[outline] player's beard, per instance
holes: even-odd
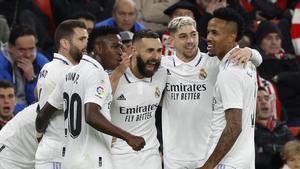
[[[72,44],[71,43],[70,54],[77,63],[79,63],[82,58],[83,54],[83,51],[80,50]]]
[[[154,76],[152,75],[156,72],[160,65],[160,61],[154,60],[156,59],[149,60],[145,62],[143,60],[141,57],[141,55],[137,55],[137,66],[140,73],[142,75],[145,77],[149,77]],[[149,71],[146,69],[146,65],[150,63],[148,62],[152,62],[152,61],[156,62],[155,66],[153,71]]]

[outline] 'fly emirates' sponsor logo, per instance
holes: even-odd
[[[185,84],[181,83],[177,84],[173,84],[167,83],[166,86],[166,91],[171,93],[170,94],[171,100],[200,100],[201,92],[203,92],[207,90],[206,85],[205,83],[199,84]]]
[[[137,105],[134,107],[120,107],[120,114],[123,115],[124,115],[124,121],[127,122],[135,122],[139,121],[146,120],[150,119],[158,106],[158,104],[148,104],[150,105],[145,105],[143,106]]]

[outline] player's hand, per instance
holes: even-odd
[[[120,65],[116,68],[119,68],[122,72],[123,74],[129,66],[130,65],[130,61],[131,55],[129,56],[124,52],[122,56],[121,55],[122,61],[121,60]]]
[[[120,61],[118,66],[113,70],[113,74],[115,74],[117,76],[122,76],[129,66],[130,64],[130,57],[125,53],[123,53],[121,57],[122,59],[122,61]]]
[[[142,149],[143,147],[144,149],[145,144],[146,144],[144,139],[143,137],[135,136],[131,135],[126,141],[128,145],[129,145],[134,149],[132,150],[138,151]]]
[[[238,65],[242,65],[245,66],[251,57],[252,56],[252,52],[250,48],[246,47],[247,48],[237,48],[233,49],[230,53],[229,59],[234,63]]]

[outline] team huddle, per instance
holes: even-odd
[[[260,54],[255,50],[248,48],[238,48],[237,41],[241,38],[243,25],[242,20],[238,13],[228,8],[220,8],[214,12],[214,16],[208,23],[207,47],[208,53],[202,53],[198,48],[199,39],[195,21],[189,17],[176,17],[169,24],[170,39],[177,53],[171,56],[162,56],[162,44],[157,33],[150,30],[144,30],[136,32],[133,37],[130,58],[124,51],[118,30],[111,27],[105,27],[94,28],[89,35],[83,23],[76,20],[66,20],[59,25],[55,34],[55,42],[59,52],[54,54],[53,60],[45,65],[39,75],[36,89],[38,101],[17,114],[0,132],[0,169],[16,168],[23,169],[101,169],[162,169],[162,158],[158,150],[159,144],[155,122],[155,112],[158,106],[162,106],[163,161],[164,169],[193,169],[197,168],[206,169],[220,168],[225,169],[254,169],[254,127],[257,89],[256,74],[256,68],[262,61]]]

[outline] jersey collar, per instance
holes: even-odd
[[[198,49],[196,57],[192,60],[190,62],[186,63],[181,60],[175,55],[174,60],[173,58],[173,63],[174,67],[177,67],[181,65],[187,65],[191,67],[197,67],[195,66],[199,65],[200,61],[201,61],[202,57],[200,50]]]
[[[223,70],[227,67],[229,67],[227,66],[231,63],[229,58],[230,54],[230,52],[236,48],[239,48],[238,44],[237,46],[236,46],[229,51],[222,59],[219,66],[219,70]]]
[[[53,60],[57,60],[62,62],[67,65],[73,65],[67,58],[62,55],[58,53],[54,53],[54,55]]]
[[[101,64],[93,58],[87,55],[83,55],[82,59],[80,60],[86,62],[87,62],[91,64],[97,68],[104,70]]]
[[[145,77],[141,79],[137,78],[132,72],[130,69],[131,68],[127,68],[126,72],[125,70],[124,76],[127,82],[130,83],[141,82],[139,81],[150,82],[148,83],[152,82],[152,77],[149,78]]]

